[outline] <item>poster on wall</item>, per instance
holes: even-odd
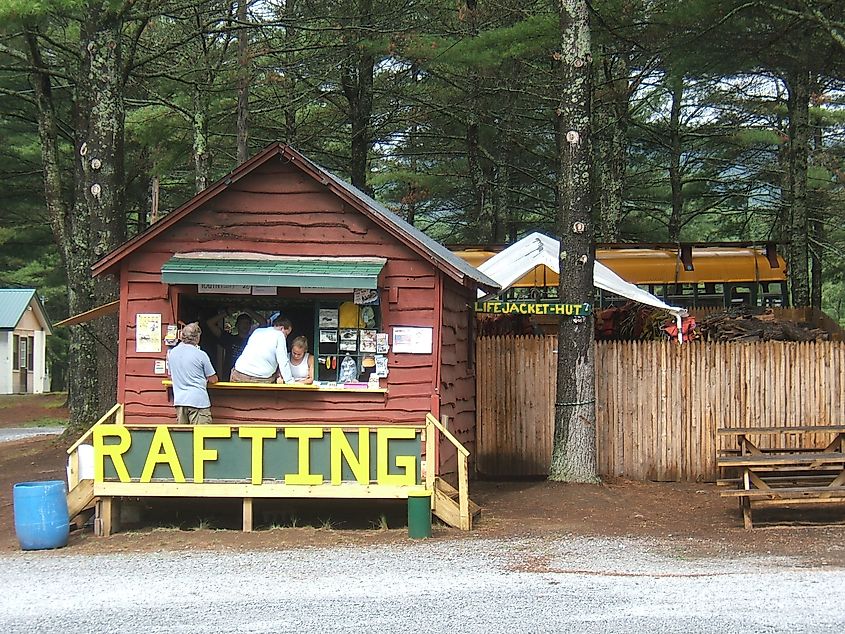
[[[388,377],[389,372],[388,367],[388,360],[386,356],[382,355],[376,355],[375,360],[376,364],[374,373],[376,377],[384,378]]]
[[[377,350],[377,343],[376,338],[377,332],[374,330],[361,330],[360,333],[361,338],[360,341],[360,352],[366,352],[375,353]]]
[[[136,352],[146,353],[149,352],[161,352],[162,336],[162,319],[161,314],[136,314]]]
[[[353,352],[357,350],[358,334],[358,330],[342,330],[340,333],[339,351],[344,351]]]
[[[220,284],[198,284],[198,294],[226,294],[230,295],[235,294],[239,294],[250,295],[253,286],[248,285]]]
[[[170,347],[174,346],[178,343],[178,339],[179,333],[177,324],[168,324],[166,327],[164,342],[165,345]]]
[[[322,307],[319,311],[319,328],[338,328],[338,309],[324,309]]]
[[[393,327],[393,353],[399,353],[422,354],[431,354],[432,350],[433,333],[433,329],[429,327]]]
[[[319,342],[323,344],[336,344],[338,340],[338,334],[336,330],[320,330],[319,335]]]
[[[387,333],[377,333],[376,338],[376,350],[377,354],[383,355],[388,353],[389,349],[389,339]]]
[[[377,289],[354,289],[353,300],[356,305],[375,305],[379,304],[379,294]]]

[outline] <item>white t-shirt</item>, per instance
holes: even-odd
[[[286,345],[286,339],[283,332],[273,327],[258,328],[251,334],[243,351],[234,366],[237,371],[253,377],[270,378],[278,369],[286,384],[294,382],[289,363]]]
[[[294,365],[291,361],[290,366],[291,372],[294,379],[307,379],[309,375],[309,353],[306,352],[298,365]]]

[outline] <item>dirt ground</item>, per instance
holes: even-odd
[[[765,553],[804,557],[809,564],[845,566],[845,505],[833,505],[819,509],[805,508],[755,511],[755,530],[745,532],[736,501],[721,498],[713,484],[614,481],[598,485],[580,485],[533,481],[506,482],[472,481],[471,498],[483,508],[471,534],[441,525],[434,526],[434,536],[453,538],[531,536],[565,539],[567,535],[655,539],[689,556]],[[237,500],[136,500],[125,505],[142,519],[131,524],[132,517],[124,517],[125,530],[105,540],[93,537],[90,526],[71,533],[70,551],[79,552],[274,548],[398,542],[407,540],[405,506],[400,503],[363,506],[358,502],[284,501],[257,503],[255,509],[256,532],[240,533],[241,509]],[[55,437],[39,437],[0,444],[0,553],[18,550],[14,529],[12,492],[14,483],[32,480],[65,479],[66,449],[69,442]],[[67,419],[64,394],[0,396],[0,428],[54,424]]]
[[[527,536],[564,540],[568,535],[642,538],[659,541],[684,557],[725,556],[759,553],[803,557],[809,565],[845,566],[845,505],[819,510],[775,510],[754,512],[762,527],[745,532],[736,502],[720,498],[714,485],[619,481],[598,485],[559,484],[542,481],[504,482],[471,482],[471,497],[484,509],[471,534],[444,526],[435,527],[433,536],[455,538]],[[309,505],[256,508],[257,531],[246,535],[237,530],[240,514],[240,505],[227,500],[213,506],[221,512],[211,516],[206,499],[191,503],[162,501],[146,507],[142,524],[105,539],[93,537],[90,527],[72,533],[67,552],[87,553],[104,552],[215,549],[228,550],[396,543],[406,540],[403,506],[367,508]],[[0,444],[0,553],[18,550],[12,516],[12,490],[14,482],[65,478],[66,456],[62,440],[42,437]]]
[[[0,395],[0,428],[25,427],[52,425],[57,425],[67,420],[68,412],[66,405],[67,394],[63,393],[54,393],[50,394],[30,395]]]

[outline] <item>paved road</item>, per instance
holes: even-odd
[[[33,427],[29,428],[0,428],[0,443],[45,435],[56,435],[61,434],[65,429],[61,427]]]
[[[437,539],[397,546],[295,550],[291,551],[159,553],[80,556],[63,551],[0,556],[0,632],[119,632],[128,634],[163,632],[449,632],[576,632],[580,634],[615,632],[790,632],[842,632],[845,622],[841,591],[845,586],[845,569],[804,567],[799,561],[770,557],[759,560],[694,559],[673,545],[639,541],[565,537],[558,540]]]

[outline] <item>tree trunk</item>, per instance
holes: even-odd
[[[811,306],[822,309],[823,264],[821,244],[824,239],[822,222],[813,219],[810,224],[812,235],[813,245],[809,250],[811,258],[811,269],[810,273],[811,279]]]
[[[122,24],[120,15],[89,5],[80,36],[80,67],[74,93],[74,115],[75,135],[73,203],[67,203],[59,165],[56,117],[49,76],[35,71],[32,82],[38,108],[38,126],[44,164],[45,197],[55,238],[60,247],[68,278],[68,303],[71,314],[83,312],[117,298],[118,286],[113,277],[91,278],[91,265],[124,241],[126,226],[123,155],[124,111],[120,40]],[[81,432],[95,422],[104,411],[114,403],[116,395],[117,320],[113,317],[71,329],[69,376],[70,433]],[[28,57],[35,68],[44,68],[35,29],[26,29]]]
[[[560,104],[556,123],[560,140],[558,151],[557,191],[559,200],[557,232],[561,243],[559,296],[561,301],[577,303],[591,302],[594,292],[592,238],[589,130],[590,58],[591,41],[586,0],[557,0],[561,29],[561,60],[559,71]],[[558,340],[557,390],[553,449],[549,479],[559,481],[597,482],[594,335],[592,318],[561,318]]]
[[[74,249],[72,269],[76,288],[72,288],[71,313],[81,312],[117,299],[119,295],[119,282],[111,275],[92,278],[90,270],[93,264],[124,242],[126,235],[124,155],[124,125],[125,117],[123,71],[121,56],[122,18],[117,11],[111,13],[95,2],[89,9],[88,19],[83,22],[80,51],[82,62],[75,93],[76,145],[75,165],[76,183],[74,226],[70,239]],[[86,429],[116,401],[118,322],[116,315],[93,320],[88,329],[78,329],[77,356],[72,355],[71,376],[76,397],[71,398],[72,418]],[[96,389],[79,389],[80,383],[87,384],[92,380],[97,381]],[[75,251],[87,241],[88,253]]]
[[[811,260],[810,285],[811,306],[822,310],[823,292],[823,251],[822,246],[824,239],[824,221],[818,217],[812,217],[810,221],[811,240],[810,253]],[[813,136],[813,153],[814,163],[822,164],[823,148],[822,128],[820,124],[812,126]],[[819,213],[821,213],[822,204],[819,204]],[[819,87],[814,87],[814,92]]]
[[[342,71],[341,81],[344,94],[349,104],[349,119],[351,127],[351,154],[350,173],[352,184],[362,190],[368,193],[368,156],[372,141],[371,119],[373,104],[373,80],[375,65],[375,58],[368,45],[363,45],[357,35],[348,50],[348,59]],[[364,29],[372,28],[373,23],[372,0],[358,0],[358,25]]]
[[[236,14],[238,23],[238,56],[237,113],[236,131],[237,135],[237,161],[239,165],[245,162],[249,156],[248,142],[249,124],[249,98],[250,78],[249,55],[249,30],[246,26],[248,15],[247,11],[249,0],[239,0]]]
[[[630,93],[628,82],[630,71],[629,65],[630,53],[625,46],[617,46],[616,50],[606,49],[603,53],[597,76],[600,86],[595,89],[596,102],[592,111],[593,125],[594,174],[598,188],[599,220],[598,233],[602,242],[619,242],[619,229],[623,215],[623,197],[627,151],[627,134]]]
[[[297,13],[297,0],[287,0],[285,7],[286,24],[285,29],[286,52],[284,58],[286,62],[283,78],[283,86],[288,98],[284,109],[285,129],[285,143],[293,145],[296,143],[298,126],[297,121],[297,108],[293,105],[297,100],[296,90],[297,86],[297,79],[294,70],[296,57],[296,53],[293,52],[296,46],[296,32],[295,28]]]
[[[670,242],[680,242],[683,219],[683,210],[684,204],[681,159],[682,155],[681,114],[684,87],[683,76],[669,78],[672,100],[671,104],[669,128],[670,132],[670,160],[669,171],[671,191],[671,201],[672,207],[668,225],[668,236]]]
[[[195,171],[195,191],[200,192],[207,188],[210,182],[210,157],[208,125],[208,109],[206,101],[199,86],[195,86],[194,90],[192,132],[193,130],[193,155]]]
[[[479,133],[480,126],[478,116],[473,107],[475,100],[471,94],[470,99],[472,109],[469,114],[466,131],[466,146],[469,177],[472,188],[474,219],[477,233],[480,241],[493,241],[493,225],[492,197],[489,192],[489,183],[482,163]]]
[[[788,75],[787,80],[789,116],[789,161],[788,165],[791,194],[791,242],[789,268],[793,307],[801,307],[810,306],[809,263],[809,230],[807,196],[807,171],[810,139],[809,108],[811,76],[808,71],[797,71]]]

